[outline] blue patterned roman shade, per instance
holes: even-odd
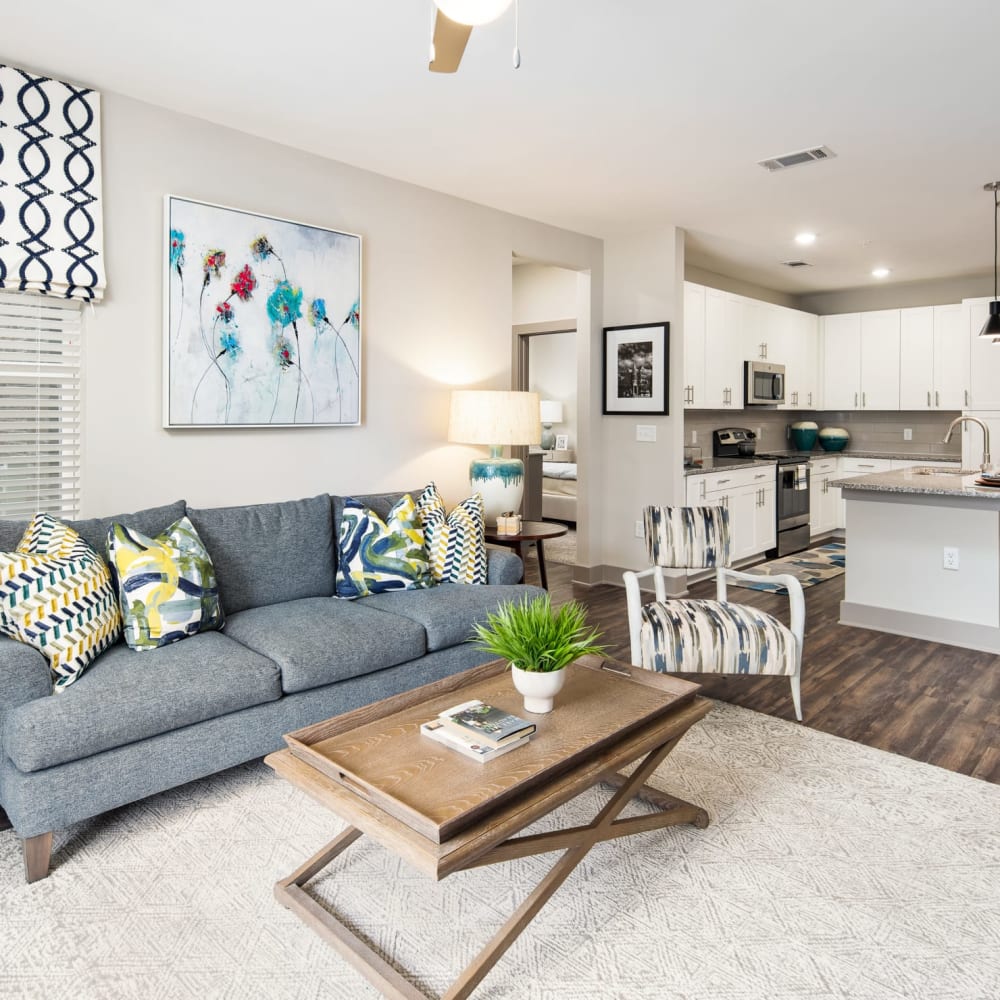
[[[35,75],[0,63],[0,289],[28,291],[87,301],[100,301],[106,282],[104,267],[100,155],[100,95],[93,90]]]

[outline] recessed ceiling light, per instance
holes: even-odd
[[[795,237],[795,243],[805,246],[814,244],[817,238],[816,233],[808,232],[800,232]]]
[[[876,267],[871,272],[872,277],[879,279],[884,279],[890,275],[890,269],[883,267]]]

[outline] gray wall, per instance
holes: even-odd
[[[684,276],[685,280],[708,287],[779,305],[797,309],[805,308],[799,304],[799,297],[791,294],[771,289],[749,282],[723,275],[690,265],[685,265]]]
[[[991,296],[993,291],[993,274],[986,276],[975,276],[885,285],[881,284],[837,291],[816,293],[797,296],[795,308],[821,315],[827,315],[865,311],[958,303],[964,299]]]

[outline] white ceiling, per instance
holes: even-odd
[[[512,70],[513,10],[491,26],[475,29],[457,75],[430,74],[426,67],[432,20],[432,0],[243,0],[239,3],[47,0],[20,2],[3,11],[0,61],[118,92],[467,199],[592,235],[607,236],[669,223],[686,228],[689,263],[790,293],[864,286],[874,264],[890,266],[892,283],[993,272],[993,205],[982,184],[1000,178],[1000,85],[995,53],[1000,24],[997,0],[520,0],[521,70]],[[756,161],[824,143],[838,158],[769,175]],[[802,250],[791,239],[803,227],[821,234],[816,247]],[[797,256],[815,265],[790,271],[777,263]]]

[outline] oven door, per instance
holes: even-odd
[[[777,527],[778,531],[802,525],[808,525],[810,513],[810,471],[808,463],[779,465],[777,469]]]

